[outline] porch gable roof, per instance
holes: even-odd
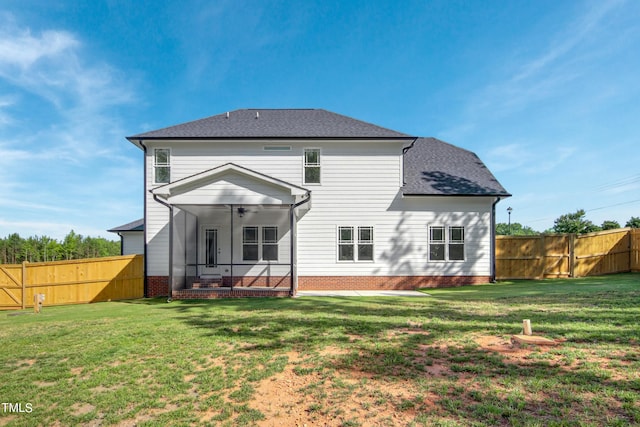
[[[186,204],[195,205],[250,204],[293,204],[298,197],[305,196],[311,192],[307,189],[233,163],[228,163],[223,165],[198,173],[151,190],[152,194],[163,198],[173,205]]]

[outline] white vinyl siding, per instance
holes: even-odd
[[[144,233],[140,231],[133,232],[121,232],[122,240],[122,255],[139,254],[144,254]]]
[[[314,146],[321,149],[322,185],[304,185],[303,168],[304,149],[309,147],[309,141],[272,141],[273,145],[291,145],[291,151],[266,151],[262,148],[270,142],[257,140],[243,142],[241,146],[235,141],[209,143],[202,141],[182,141],[171,147],[171,180],[175,181],[230,162],[293,184],[309,188],[312,192],[309,212],[296,209],[296,261],[298,276],[331,276],[370,275],[384,276],[447,275],[490,275],[491,197],[403,197],[400,191],[402,146],[406,143],[394,141],[313,141]],[[147,191],[147,234],[148,276],[168,275],[168,209],[155,201]],[[439,225],[464,225],[464,261],[456,261],[454,270],[449,262],[429,262],[428,226]],[[234,261],[242,261],[242,227],[254,225],[278,225],[278,261],[287,264],[290,256],[288,209],[235,218]],[[355,240],[358,225],[374,225],[373,262],[337,262],[338,227],[354,227]],[[153,188],[153,145],[150,141],[147,159],[147,189]],[[200,219],[201,225],[206,220],[227,227],[230,215],[222,207],[211,219]],[[218,237],[221,245],[228,244],[230,236],[227,228],[221,228]],[[228,254],[222,253],[218,262],[230,263]],[[157,147],[169,146],[168,142],[158,141]],[[234,274],[240,274],[245,270],[234,267]],[[259,263],[246,270],[262,268]],[[268,197],[278,198],[277,192]]]

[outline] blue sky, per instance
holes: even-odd
[[[142,217],[142,153],[126,140],[126,136],[240,108],[323,108],[417,136],[434,136],[477,153],[514,197],[498,204],[498,222],[507,222],[506,207],[513,207],[512,220],[542,231],[552,226],[557,216],[583,208],[594,223],[609,219],[623,223],[640,211],[640,1],[453,1],[240,1],[59,1],[5,0],[0,9],[0,237],[13,233],[61,238],[72,229],[81,234],[117,238],[105,230]]]

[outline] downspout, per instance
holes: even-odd
[[[295,217],[294,209],[304,204],[309,202],[311,198],[311,193],[307,192],[305,199],[295,204],[290,205],[290,257],[291,268],[290,281],[290,290],[289,294],[292,298],[295,294],[297,289],[294,289],[294,274],[298,271],[294,269],[294,262],[295,240],[296,236],[294,236],[294,215]]]
[[[169,225],[169,276],[168,293],[167,302],[171,302],[172,300],[173,271],[173,215],[174,213],[173,206],[166,203],[161,200],[154,193],[153,197],[155,201],[163,205],[169,209],[170,220]]]
[[[120,238],[120,250],[121,256],[125,254],[123,252],[124,248],[123,235],[121,233],[117,233]]]
[[[495,217],[496,211],[495,206],[501,201],[501,197],[497,197],[496,201],[492,204],[491,221],[490,242],[491,264],[490,279],[491,283],[496,283],[496,263],[495,259],[496,257],[495,253],[496,245],[495,238],[496,240],[496,230],[495,232],[496,225],[496,221]]]
[[[143,250],[144,254],[143,265],[143,289],[144,297],[148,297],[148,282],[147,275],[148,267],[147,244],[147,229],[148,231],[147,222],[147,153],[148,149],[141,139],[138,139],[138,143],[143,149],[143,172],[144,176],[143,183],[143,210],[144,214],[143,219]]]

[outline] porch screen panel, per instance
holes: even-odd
[[[258,250],[258,227],[251,226],[249,227],[243,227],[243,261],[258,261],[259,257]]]
[[[206,265],[208,267],[217,267],[217,229],[207,229],[205,232],[205,239],[206,251],[205,249]]]

